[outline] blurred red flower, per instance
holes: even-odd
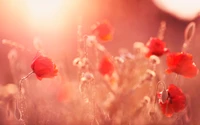
[[[96,35],[98,39],[102,40],[103,41],[108,41],[112,40],[113,36],[113,29],[111,25],[110,25],[108,21],[104,21],[99,23],[98,23],[95,25],[94,26],[92,29],[92,33]]]
[[[105,74],[110,75],[114,72],[114,66],[111,61],[106,55],[105,58],[104,56],[100,62],[99,67],[99,72],[104,75],[107,75]]]
[[[199,70],[198,69],[193,61],[193,59],[192,55],[188,53],[181,52],[179,53],[172,53],[167,56],[167,61],[168,69],[165,71],[168,73],[174,72],[178,74],[182,75],[186,77],[191,78],[197,75]]]
[[[147,42],[146,47],[149,49],[147,53],[146,52],[146,57],[150,57],[152,55],[161,56],[166,53],[169,52],[168,48],[164,47],[167,46],[164,44],[166,43],[161,40],[157,38],[149,38],[151,39]]]
[[[36,75],[39,80],[42,80],[42,78],[51,78],[57,75],[58,70],[56,69],[56,65],[54,64],[50,58],[40,55],[36,57],[33,62],[31,66],[31,67],[33,71]]]
[[[173,84],[170,84],[167,91],[168,92],[168,96],[167,100],[166,100],[163,102],[162,102],[160,97],[162,96],[160,96],[162,93],[163,92],[159,93],[158,99],[159,97],[159,103],[161,107],[161,109],[164,115],[168,117],[170,117],[175,113],[182,111],[186,106],[186,98],[181,89],[177,87]]]

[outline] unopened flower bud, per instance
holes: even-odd
[[[97,42],[96,37],[97,36],[91,35],[87,35],[89,36],[85,36],[86,44],[88,47],[92,47],[93,44]]]
[[[100,51],[104,52],[106,50],[104,46],[99,43],[97,43],[96,46],[96,48]]]
[[[140,42],[134,42],[133,47],[135,49],[140,49],[144,47],[144,43]]]
[[[115,57],[114,59],[117,63],[121,64],[124,63],[124,59],[121,57]]]
[[[149,81],[153,79],[154,76],[155,78],[156,74],[154,71],[147,69],[145,75],[144,80],[148,80]]]
[[[79,67],[77,68],[83,69],[87,67],[89,63],[89,60],[86,58],[81,59],[79,58],[75,58],[73,61],[73,65]]]
[[[82,82],[89,82],[94,80],[94,75],[92,73],[88,72],[87,72],[85,73],[84,73],[81,79]]]
[[[80,58],[75,58],[73,61],[73,65],[76,66],[78,66],[81,61],[80,62]]]
[[[88,58],[83,58],[81,62],[81,65],[78,67],[82,69],[87,69],[89,64],[89,62]]]
[[[11,52],[8,53],[8,57],[9,61],[16,61],[17,57],[18,59],[18,54],[16,50],[17,49],[13,49],[9,51]]]
[[[151,55],[149,59],[151,63],[156,65],[160,64],[160,60],[158,56],[152,55]]]
[[[133,49],[140,53],[144,53],[143,54],[148,52],[148,48],[143,44],[145,43],[139,42],[135,42],[133,45]]]
[[[150,97],[146,96],[143,98],[143,104],[145,105],[149,103],[150,103]]]
[[[122,48],[119,52],[121,57],[125,59],[134,59],[136,57],[128,51],[128,50],[123,48],[123,50]]]

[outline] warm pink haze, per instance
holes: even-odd
[[[200,2],[193,0],[0,0],[0,108],[0,125],[200,125],[199,116],[200,118],[199,98],[200,78],[199,74],[200,62],[199,54],[200,44],[200,21],[199,17],[200,7]]]

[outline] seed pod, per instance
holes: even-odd
[[[162,92],[161,97],[162,104],[163,103],[168,99],[168,93],[166,89],[165,88]]]

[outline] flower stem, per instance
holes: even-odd
[[[174,83],[175,84],[180,87],[180,75],[176,74],[175,78]]]
[[[21,89],[23,81],[33,74],[35,72],[31,71],[32,72],[28,73],[29,74],[24,77],[20,79],[19,84],[19,88],[21,94]]]
[[[106,87],[109,91],[110,92],[116,97],[117,95],[107,82],[105,82],[107,81],[103,82]]]
[[[158,32],[158,37],[161,41],[162,40],[164,39],[164,35],[166,28],[166,22],[165,21],[161,21],[160,26],[160,28]]]
[[[77,32],[77,38],[78,52],[79,56],[82,57],[83,55],[82,45],[83,41],[82,34],[82,18],[80,15],[78,18]]]
[[[25,125],[25,123],[23,119],[23,113],[21,104],[22,102],[22,85],[23,81],[33,74],[35,72],[31,71],[32,72],[28,73],[29,74],[24,77],[20,79],[19,84],[19,98],[17,100],[17,106],[16,104],[17,108],[17,109],[19,113],[19,120],[21,125]]]

